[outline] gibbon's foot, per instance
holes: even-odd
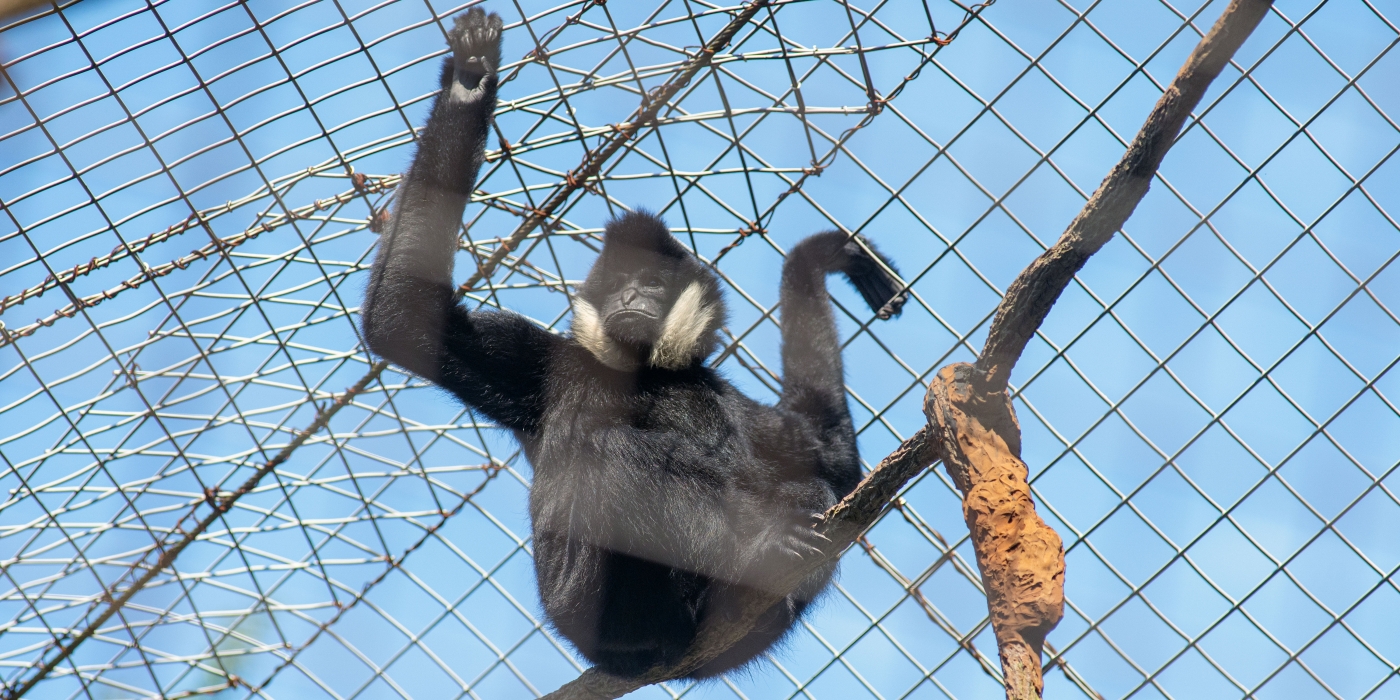
[[[802,560],[822,556],[824,546],[830,543],[830,539],[816,531],[813,526],[817,521],[817,516],[803,513],[781,530],[774,545],[783,558],[791,559],[795,563]]]
[[[878,251],[868,239],[858,235],[859,241],[851,240],[844,246],[849,259],[845,272],[849,280],[879,319],[887,320],[900,314],[908,296],[908,292],[894,274],[898,272],[892,261]],[[867,250],[874,253],[878,261]]]
[[[501,33],[503,24],[501,18],[495,13],[488,13],[479,7],[475,7],[455,18],[453,27],[448,34],[449,44],[453,51],[453,64],[456,82],[468,90],[475,91],[486,77],[494,80],[501,61]]]

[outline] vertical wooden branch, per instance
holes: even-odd
[[[1272,0],[1233,0],[1193,52],[1157,103],[1130,146],[1056,244],[1029,265],[1010,286],[996,312],[987,342],[975,365],[957,364],[942,368],[931,384],[924,409],[936,438],[941,442],[945,467],[963,497],[963,512],[971,535],[998,644],[1008,700],[1033,700],[1042,696],[1043,684],[1040,656],[1045,636],[1063,616],[1064,553],[1060,538],[1036,513],[1027,481],[1027,468],[1020,458],[1020,433],[1007,390],[1009,376],[1025,347],[1074,275],[1123,225],[1147,191],[1160,163],[1206,90],[1268,11]]]
[[[1125,153],[1057,243],[1029,265],[1009,288],[994,317],[987,342],[975,365],[955,364],[942,368],[932,382],[924,404],[929,424],[904,443],[865,478],[855,490],[825,514],[816,528],[832,540],[821,556],[793,568],[764,590],[752,590],[732,618],[707,620],[685,658],[673,667],[654,669],[636,678],[619,678],[591,670],[547,696],[545,700],[608,700],[650,684],[687,676],[743,638],[758,617],[813,570],[840,555],[858,535],[874,523],[904,483],[941,456],[963,499],[963,510],[971,535],[997,639],[1008,700],[1036,700],[1043,690],[1040,654],[1046,636],[1063,615],[1064,552],[1059,536],[1036,514],[1020,452],[1020,430],[1006,389],[1009,376],[1026,345],[1075,273],[1124,223],[1145,194],[1158,166],[1206,89],[1265,15],[1273,0],[1233,0],[1205,38],[1198,44]]]

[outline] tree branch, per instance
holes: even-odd
[[[1156,170],[1202,95],[1270,8],[1273,0],[1233,0],[1206,36],[1202,39],[1153,109],[1121,160],[1110,172],[1057,243],[1026,268],[1009,287],[997,310],[986,344],[975,365],[986,374],[989,390],[1005,390],[1011,371],[1025,347],[1073,276],[1124,224],[1147,191]]]
[[[1157,168],[1207,88],[1262,19],[1273,0],[1233,0],[1163,94],[1127,150],[1056,244],[1020,273],[999,305],[985,346],[975,365],[960,363],[942,368],[931,382],[924,409],[929,422],[876,467],[846,498],[824,514],[816,528],[832,541],[822,552],[762,590],[749,589],[732,617],[707,619],[687,655],[675,666],[655,669],[636,678],[613,677],[591,669],[547,696],[546,700],[611,700],[652,683],[686,677],[748,634],[758,616],[791,592],[808,573],[833,560],[880,517],[900,487],[940,457],[961,494],[999,648],[1008,700],[1036,700],[1044,690],[1040,657],[1044,639],[1063,614],[1064,551],[1059,536],[1036,514],[1020,452],[1020,430],[1006,389],[1009,376],[1025,347],[1078,269],[1118,231],[1146,193]]]

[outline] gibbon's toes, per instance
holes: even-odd
[[[460,69],[469,69],[474,73],[487,74],[493,73],[498,69],[500,61],[502,19],[496,13],[488,13],[479,7],[475,7],[455,17],[453,27],[448,33],[449,43],[454,53],[454,59]]]
[[[781,539],[779,546],[785,556],[798,560],[823,556],[823,545],[830,543],[829,539],[815,530],[808,524],[804,522],[796,522],[788,526]]]

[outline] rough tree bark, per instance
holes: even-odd
[[[1036,700],[1043,691],[1041,652],[1045,637],[1063,615],[1064,552],[1059,536],[1036,515],[1020,450],[1020,432],[1007,389],[1010,374],[1026,345],[1075,274],[1123,225],[1146,193],[1155,172],[1205,91],[1267,12],[1273,0],[1233,0],[1169,85],[1127,150],[1056,244],[1030,264],[1012,283],[997,310],[986,343],[975,365],[960,363],[942,368],[931,382],[924,408],[928,423],[876,467],[853,492],[826,513],[815,527],[831,540],[822,555],[790,571],[770,589],[750,591],[740,613],[730,618],[708,620],[682,662],[633,678],[619,678],[591,670],[545,697],[549,700],[611,700],[649,684],[684,677],[744,637],[759,614],[783,597],[773,591],[791,590],[810,570],[839,555],[882,515],[894,495],[910,479],[940,457],[963,498],[963,512],[970,531],[999,648],[1008,700]]]
[[[993,391],[986,384],[985,374],[969,364],[959,363],[943,367],[933,379],[923,408],[941,446],[944,466],[963,498],[962,506],[986,595],[1001,660],[1007,697],[1016,700],[1039,698],[1042,691],[1041,652],[1045,636],[1063,615],[1064,553],[1061,537],[1036,514],[1027,480],[1028,469],[1020,457],[1020,431],[1007,390]]]

